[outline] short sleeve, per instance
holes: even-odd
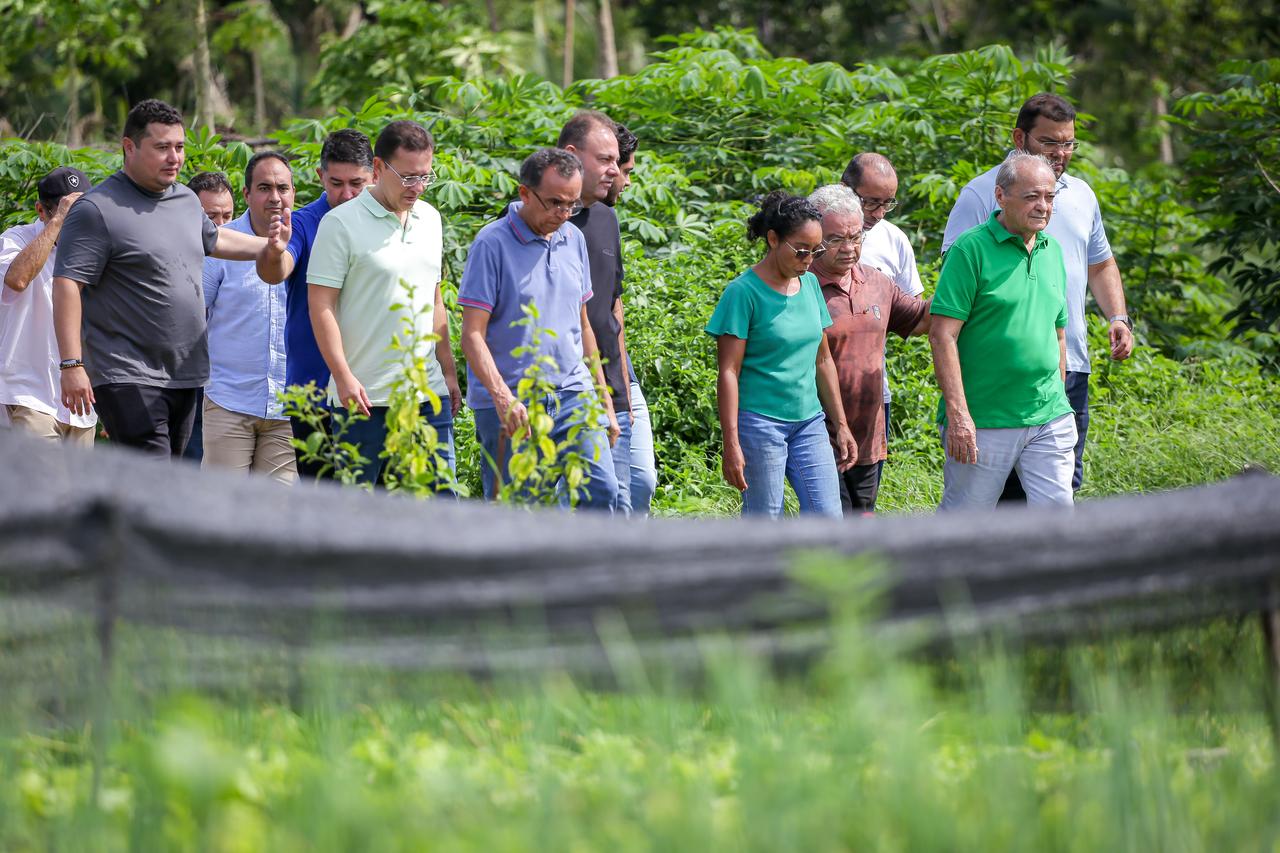
[[[1094,212],[1087,250],[1087,264],[1092,265],[1104,262],[1112,257],[1113,253],[1107,237],[1100,210],[1095,197]]]
[[[905,293],[896,287],[892,293],[887,330],[905,339],[916,328],[928,311],[928,303],[916,296]]]
[[[307,283],[340,289],[343,287],[350,265],[350,244],[349,233],[337,217],[329,216],[322,219],[316,235],[307,270]]]
[[[590,258],[585,239],[579,236],[578,243],[582,266],[582,280],[581,285],[582,289],[581,304],[584,305],[588,303],[594,294],[592,286],[592,282],[590,264]]]
[[[978,191],[971,186],[966,186],[961,192],[951,211],[945,228],[941,251],[945,254],[961,235],[970,229],[985,222],[990,214],[990,208],[985,204]]]
[[[900,232],[900,247],[902,266],[902,274],[899,281],[895,282],[901,291],[910,296],[915,297],[923,293],[924,287],[918,269],[914,250],[906,236]]]
[[[931,314],[944,316],[967,321],[976,296],[979,273],[978,264],[966,247],[962,245],[946,254],[931,307]]]
[[[19,227],[15,227],[4,232],[0,237],[0,277],[5,274],[15,258],[28,243]]]
[[[822,329],[826,329],[833,325],[833,322],[820,285],[815,275],[807,272],[804,279],[806,286],[811,286],[811,292],[815,300],[818,310],[819,317]]]
[[[291,237],[286,249],[293,261],[295,269],[306,261],[307,235],[306,220],[299,216],[303,211],[296,211],[293,216]]]
[[[24,234],[19,228],[15,227],[0,235],[0,279],[7,274],[9,268],[20,252],[27,244]],[[10,288],[0,285],[0,303],[10,304],[22,295]]]
[[[218,228],[201,209],[202,227],[202,237],[205,255],[208,256],[212,255],[216,249],[218,238]]]
[[[1055,324],[1056,328],[1065,328],[1068,323],[1068,314],[1065,296],[1064,297]]]
[[[734,282],[729,285],[721,296],[705,329],[708,334],[717,337],[728,335],[744,340],[748,339],[752,315],[752,306],[747,288],[740,283]],[[824,301],[823,310],[826,310]]]
[[[621,245],[620,232],[619,233],[619,239],[615,245],[616,271],[615,301],[622,298],[624,287],[625,270]]]
[[[457,298],[458,303],[466,307],[477,308],[492,314],[498,300],[498,290],[501,273],[498,252],[483,235],[472,244],[467,256]]]
[[[225,273],[225,265],[216,258],[206,258],[203,263],[202,276],[202,283],[206,312],[211,311],[216,301]]]
[[[54,276],[67,278],[78,283],[91,286],[97,283],[108,261],[111,249],[108,231],[100,211],[95,204],[82,199],[71,207],[59,235],[58,246],[55,257]]]

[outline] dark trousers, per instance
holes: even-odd
[[[381,458],[388,432],[386,421],[389,410],[388,406],[372,406],[368,419],[351,422],[342,440],[357,446],[366,463],[361,466],[357,482],[382,485],[387,460]],[[446,463],[451,471],[455,470],[453,447],[453,420],[449,396],[440,396],[440,413],[435,411],[431,403],[426,401],[420,404],[420,415],[436,429],[438,444],[436,452]],[[440,484],[442,493],[452,494],[452,490],[443,488],[445,484]]]
[[[845,517],[856,516],[874,512],[882,470],[883,462],[866,465],[856,465],[839,475],[839,487],[842,512]]]
[[[1081,488],[1083,477],[1083,455],[1089,422],[1088,395],[1089,373],[1067,371],[1065,384],[1067,395],[1073,410],[1077,431],[1077,440],[1074,450],[1074,470],[1072,480],[1072,489],[1075,493]],[[1015,469],[1010,475],[999,500],[1000,503],[1026,503],[1026,496]]]
[[[204,393],[202,389],[197,389],[197,394],[192,431],[186,447],[182,454],[182,458],[192,462],[201,463],[203,455],[203,445],[202,414]]]
[[[290,417],[291,432],[294,438],[305,442],[313,432],[320,432],[325,435],[329,435],[331,427],[331,417],[326,414],[321,421],[317,429],[313,429],[311,425],[296,417]],[[304,461],[303,452],[295,447],[296,466],[299,478],[308,479],[320,478],[323,463],[319,461]]]
[[[118,445],[135,448],[155,456],[180,457],[186,448],[193,426],[199,388],[178,389],[160,388],[129,384],[104,384],[94,388],[95,407],[112,442]]]

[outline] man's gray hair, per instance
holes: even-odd
[[[1052,172],[1052,165],[1044,156],[1023,151],[1019,149],[1013,149],[1000,166],[996,176],[996,186],[1006,192],[1015,184],[1021,172],[1033,162],[1041,164]]]
[[[863,218],[863,213],[860,199],[854,191],[844,184],[830,184],[818,188],[809,195],[808,199],[817,209],[820,215],[831,213],[839,215],[855,215],[861,222]]]
[[[538,189],[541,185],[544,172],[550,167],[563,178],[570,178],[583,172],[582,162],[574,153],[558,148],[543,148],[528,156],[521,166],[519,173],[520,183],[532,189]]]

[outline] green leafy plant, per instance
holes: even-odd
[[[585,495],[590,478],[590,462],[579,449],[582,430],[598,429],[605,413],[601,400],[605,389],[599,388],[580,394],[579,415],[559,441],[555,439],[555,421],[560,403],[557,386],[548,378],[560,370],[554,359],[542,351],[543,337],[556,337],[556,331],[539,325],[540,314],[534,303],[521,305],[524,316],[512,324],[529,329],[528,343],[514,349],[511,354],[516,357],[532,356],[530,362],[517,384],[515,395],[528,412],[528,428],[513,434],[503,431],[499,446],[499,458],[485,460],[495,471],[495,500],[511,504],[558,505],[563,492],[572,507]]]

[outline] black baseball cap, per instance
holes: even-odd
[[[72,193],[88,191],[91,187],[89,179],[85,173],[73,167],[63,166],[54,169],[38,182],[37,189],[38,196],[42,203],[46,205],[57,203],[65,196]]]

